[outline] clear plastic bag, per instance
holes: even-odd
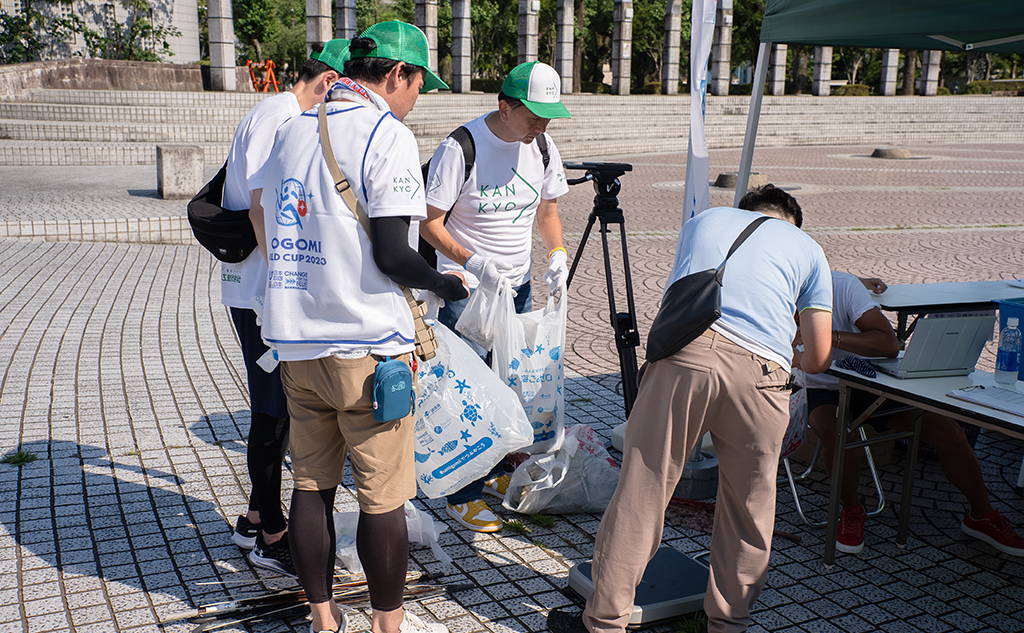
[[[511,510],[526,514],[541,512],[556,514],[583,512],[603,512],[610,501],[617,484],[620,470],[592,429],[586,425],[575,425],[565,429],[563,447],[552,453],[532,456],[517,467],[511,477],[503,506]]]
[[[461,489],[464,485],[485,475],[510,452],[518,451],[533,441],[532,428],[516,394],[503,383],[465,342],[439,322],[433,326],[440,346],[434,359],[419,362],[417,393],[415,435],[415,462],[417,481],[421,491],[430,498],[439,498]]]
[[[406,501],[404,507],[410,543],[414,543],[430,547],[436,559],[444,564],[452,564],[452,559],[439,545],[438,536],[449,527],[442,523],[435,523],[430,517],[413,506],[411,502]],[[356,548],[356,535],[358,524],[359,512],[335,512],[334,517],[336,540],[336,554],[339,562],[352,573],[362,573],[362,567]]]

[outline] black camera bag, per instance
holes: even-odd
[[[762,217],[751,222],[735,240],[722,263],[717,269],[710,269],[690,274],[675,281],[664,294],[661,306],[649,332],[646,349],[646,359],[650,362],[658,361],[674,354],[703,333],[721,316],[721,289],[726,263],[735,250],[747,239],[760,224],[772,218]]]
[[[257,246],[256,236],[247,211],[243,210],[236,211],[224,209],[222,205],[227,162],[187,205],[187,217],[196,240],[219,260],[228,263],[237,263],[245,260]]]

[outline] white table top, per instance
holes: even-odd
[[[883,293],[872,296],[883,310],[896,311],[911,311],[927,309],[940,310],[944,307],[958,306],[962,309],[992,309],[996,300],[1014,298],[1024,298],[1024,282],[1018,281],[996,280],[994,281],[981,281],[892,285]],[[1020,285],[1015,287],[1011,283]]]
[[[1019,439],[1024,439],[1024,417],[951,397],[946,394],[954,390],[973,385],[980,385],[990,388],[996,384],[992,373],[976,370],[967,376],[899,379],[879,372],[876,378],[870,378],[849,370],[840,369],[833,365],[829,372],[848,382],[877,388],[884,392],[914,400],[923,405],[930,405],[958,418],[970,418],[966,421],[1010,435]],[[1024,393],[1024,383],[1017,381],[1015,390]]]

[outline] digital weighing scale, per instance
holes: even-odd
[[[636,590],[633,613],[626,628],[635,629],[660,621],[673,619],[702,609],[709,576],[709,566],[706,561],[708,553],[696,560],[671,547],[662,545],[648,565]],[[593,593],[593,583],[591,575],[592,563],[586,562],[573,567],[569,574],[569,588],[585,599]]]

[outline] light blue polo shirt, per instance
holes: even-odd
[[[792,343],[797,329],[793,314],[806,309],[818,309],[832,312],[832,287],[829,267],[821,247],[805,233],[787,221],[774,219],[760,225],[729,259],[723,279],[722,298],[722,317],[711,327],[745,349],[789,369],[792,357]],[[718,267],[724,260],[730,246],[749,223],[764,214],[726,207],[708,209],[686,221],[681,230],[676,260],[665,287],[685,275]]]

